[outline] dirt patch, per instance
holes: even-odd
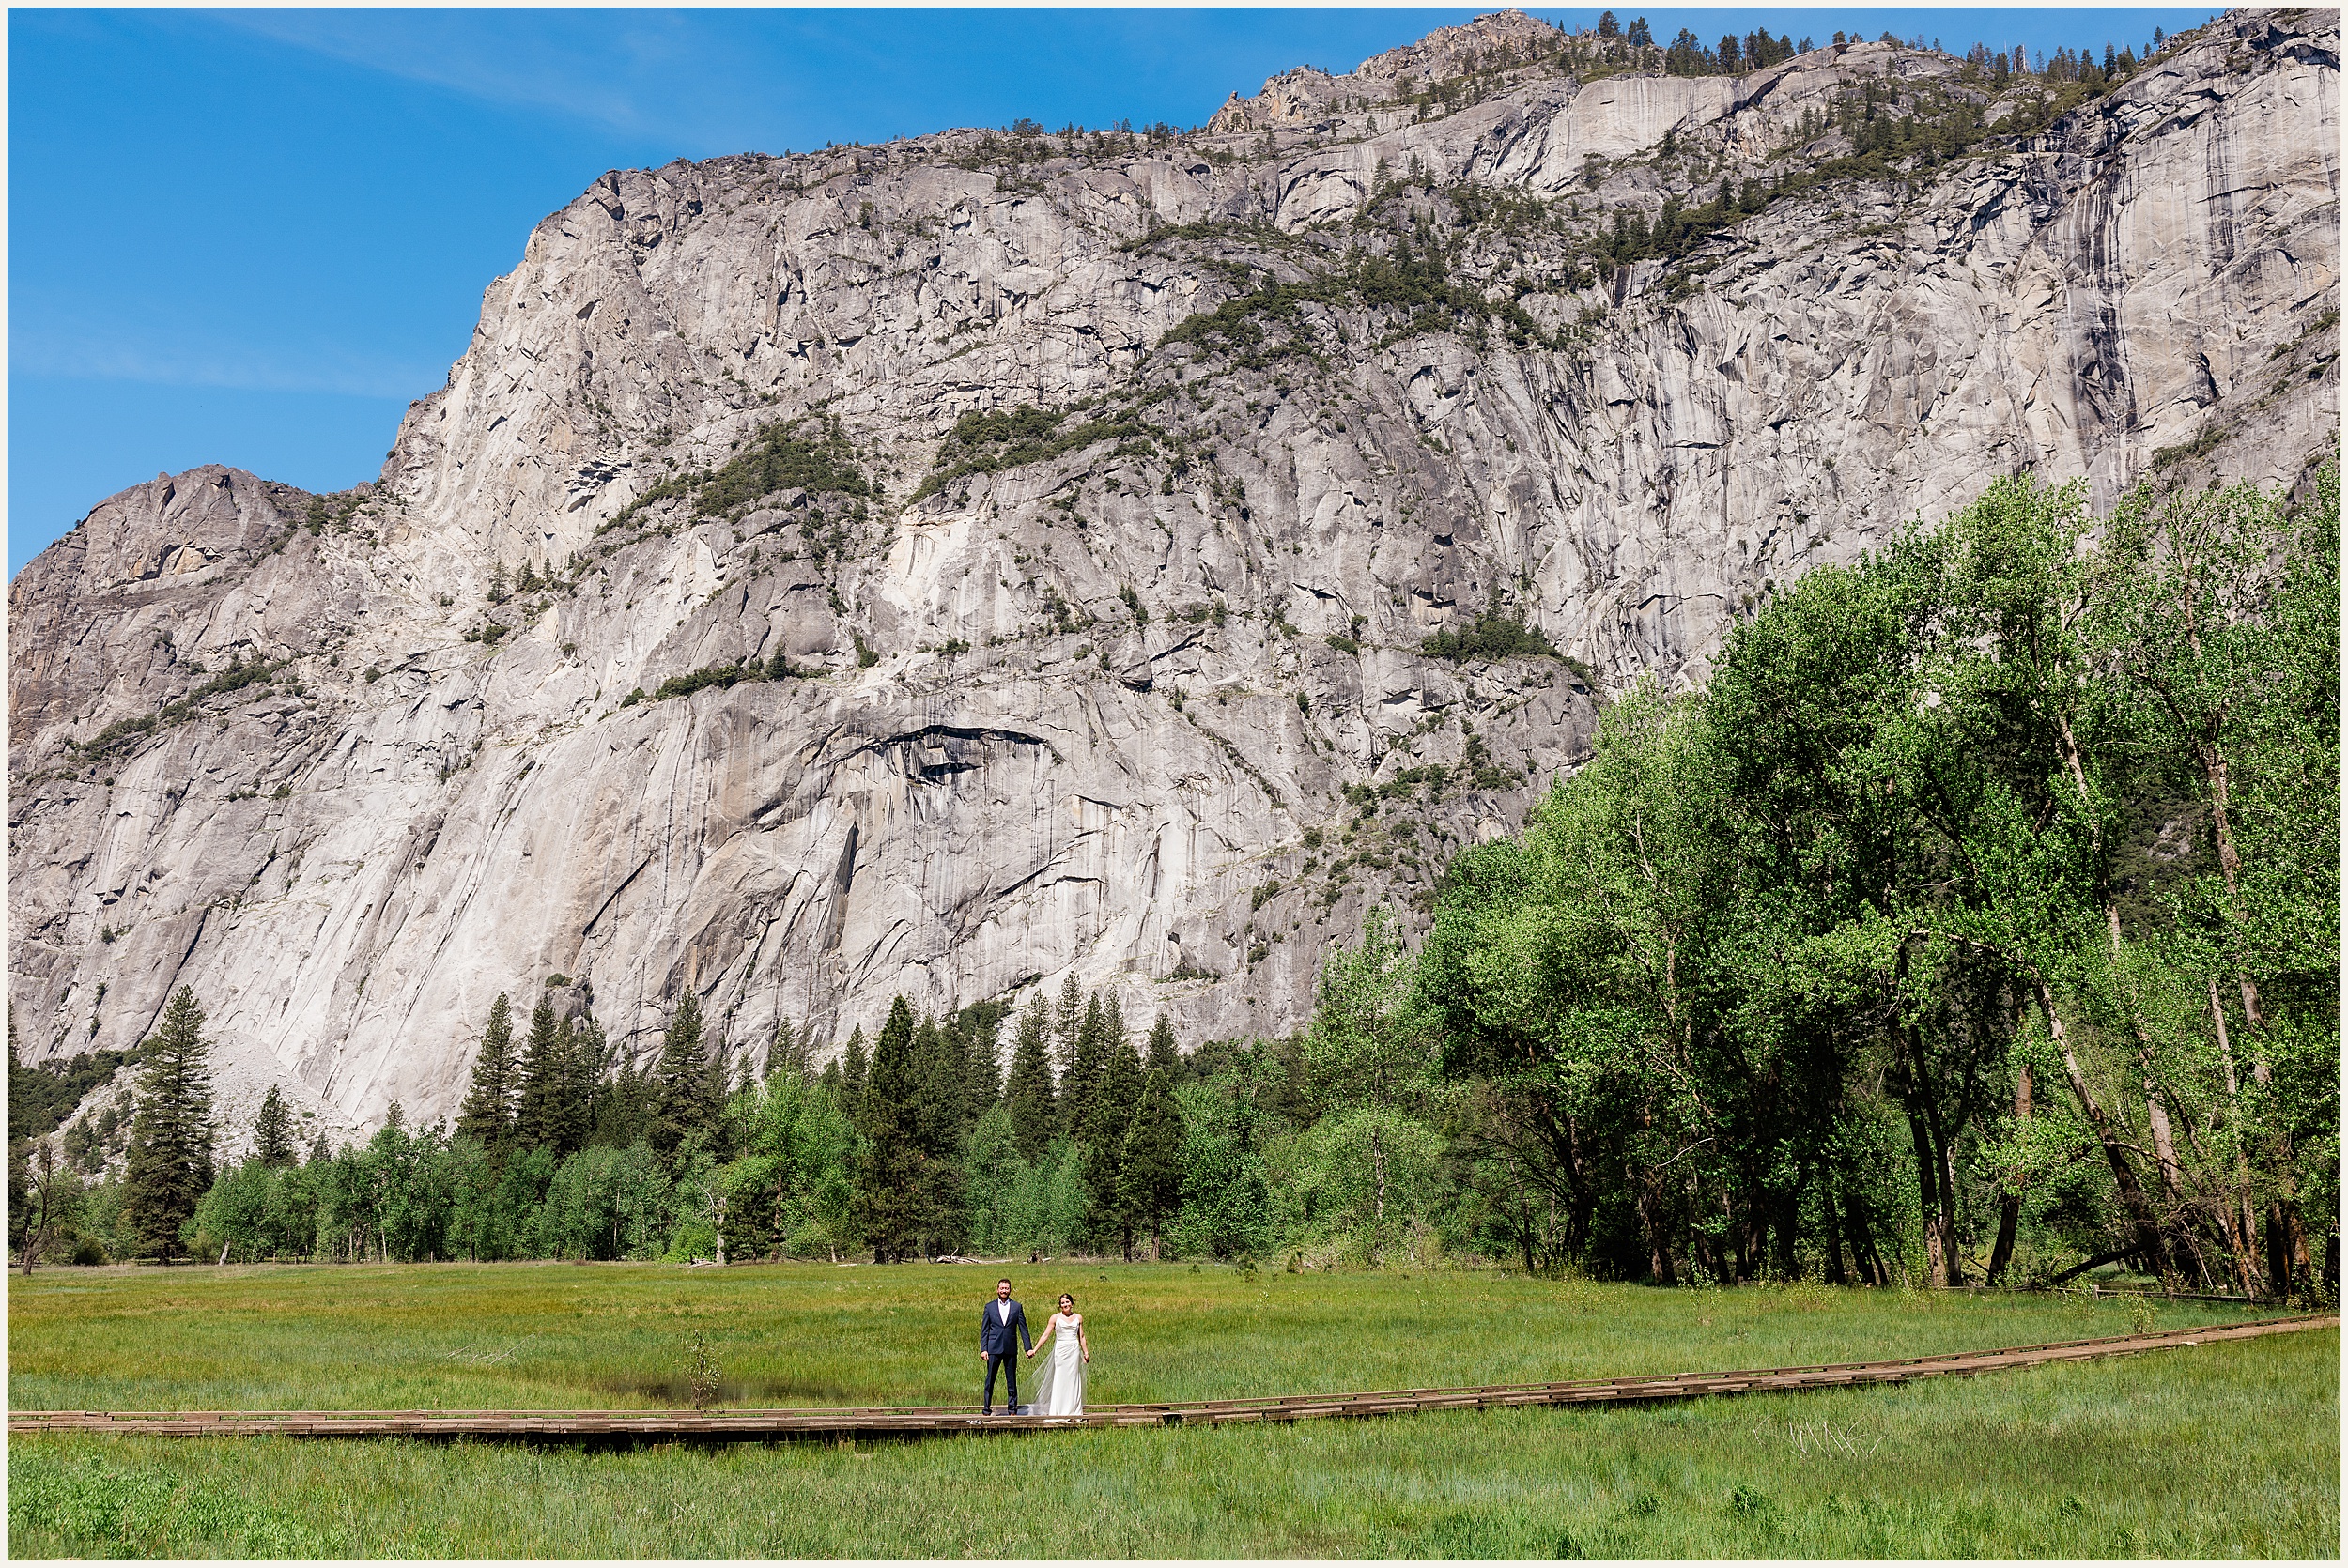
[[[714,1402],[718,1407],[835,1406],[855,1404],[851,1391],[834,1381],[815,1378],[768,1377],[721,1381]],[[690,1378],[680,1374],[615,1376],[597,1380],[594,1386],[606,1393],[636,1396],[657,1407],[688,1408],[694,1405]]]

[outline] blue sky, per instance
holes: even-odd
[[[217,460],[317,490],[374,477],[408,402],[437,388],[470,337],[484,286],[517,262],[530,229],[607,170],[749,150],[776,152],[1031,116],[1049,125],[1203,121],[1228,95],[1300,63],[1338,70],[1477,11],[1472,8],[1277,10],[334,10],[329,11],[11,10],[8,17],[8,575],[108,495],[161,472]],[[2209,8],[1616,8],[1667,39],[1684,25],[1709,40],[1758,25],[1823,41],[1834,30],[2043,50],[2131,44],[2201,23]],[[1546,19],[1586,25],[1599,10],[1532,7]]]

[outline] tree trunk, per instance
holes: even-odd
[[[1846,1284],[1841,1240],[1831,1182],[1821,1184],[1821,1204],[1825,1240],[1825,1271],[1827,1283],[1838,1286]]]
[[[2019,1212],[2022,1201],[2021,1183],[2018,1178],[2010,1178],[2008,1189],[2001,1197],[1999,1229],[1988,1266],[1986,1283],[1994,1287],[2000,1283],[2012,1261],[2017,1236]],[[2031,1065],[2026,1060],[2019,1064],[2014,1107],[2014,1116],[2017,1125],[2027,1123],[2031,1118],[2033,1081]]]
[[[1858,1196],[1846,1194],[1843,1212],[1850,1233],[1854,1267],[1864,1283],[1877,1287],[1891,1284],[1889,1273],[1876,1246],[1864,1199]]]
[[[1952,1283],[1949,1278],[1950,1262],[1940,1223],[1939,1164],[1923,1115],[1912,1103],[1908,1112],[1917,1174],[1921,1221],[1925,1251],[1925,1283],[1929,1285],[1942,1285]]]
[[[2155,1217],[2104,1108],[2096,1101],[2065,1033],[2050,990],[2042,976],[2031,975],[2038,1000],[2071,1087],[2090,1123],[2111,1168],[2123,1208],[2137,1235],[2138,1247],[2164,1279],[2170,1274]]]
[[[1939,1217],[1948,1284],[1953,1286],[1963,1284],[1963,1266],[1958,1233],[1955,1200],[1956,1184],[1954,1167],[1954,1132],[1941,1127],[1939,1116],[1927,1106],[1928,1125],[1933,1134],[1939,1162]]]
[[[2233,1225],[2237,1271],[2242,1275],[2246,1295],[2259,1294],[2252,1277],[2255,1268],[2254,1238],[2256,1231],[2250,1166],[2243,1144],[2243,1122],[2239,1103],[2238,1080],[2227,1025],[2214,976],[2206,980],[2216,1038],[2223,1068],[2231,1127],[2234,1136],[2236,1158]]]
[[[1652,1179],[1634,1170],[1629,1174],[1639,1194],[1637,1206],[1650,1253],[1650,1278],[1659,1284],[1675,1285],[1676,1282],[1672,1255],[1659,1213],[1660,1207]]]
[[[2294,1145],[2287,1128],[2278,1128],[2275,1137],[2277,1194],[2269,1205],[2268,1222],[2269,1287],[2277,1297],[2288,1296],[2294,1287],[2294,1276],[2309,1269],[2309,1259],[2297,1207]],[[2252,1078],[2263,1087],[2272,1085],[2272,1068],[2263,1053],[2253,1056]]]

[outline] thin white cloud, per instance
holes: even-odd
[[[201,344],[48,330],[20,321],[10,335],[8,358],[10,372],[74,379],[414,400],[445,383],[446,367],[394,362],[327,349],[299,355],[236,343]]]
[[[708,110],[732,95],[714,77],[727,69],[732,53],[687,16],[660,12],[590,11],[582,21],[549,11],[256,9],[207,13],[211,21],[309,53],[505,108],[548,111],[632,136],[694,136],[708,129]]]

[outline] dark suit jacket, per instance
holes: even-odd
[[[1009,1355],[1014,1350],[1013,1336],[1015,1330],[1019,1348],[1033,1349],[1022,1305],[1015,1300],[1011,1301],[1007,1323],[998,1312],[998,1303],[991,1299],[983,1308],[980,1342],[981,1353],[993,1355]]]

